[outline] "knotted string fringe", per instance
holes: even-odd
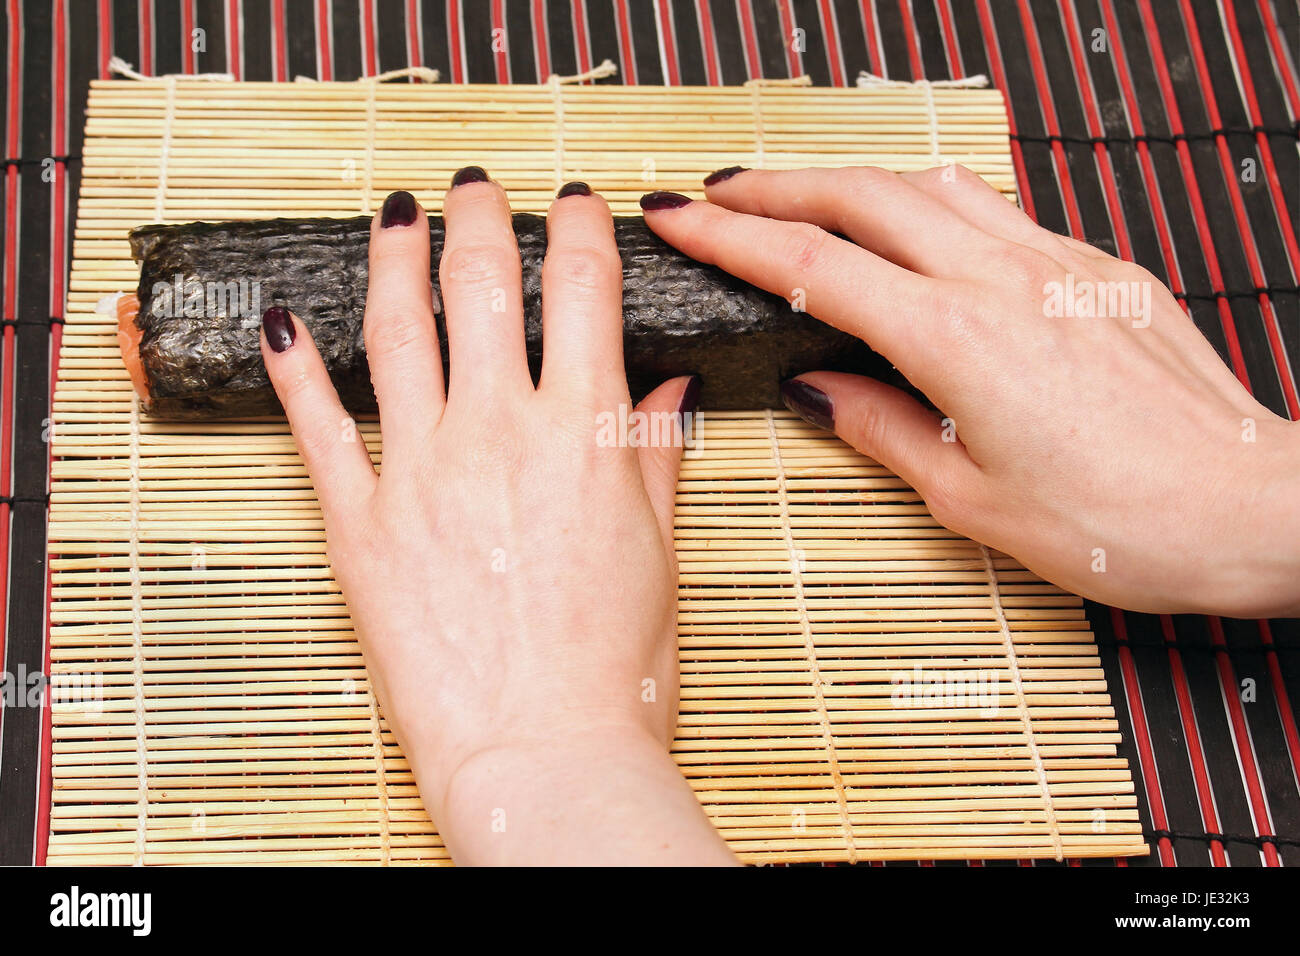
[[[751,107],[754,123],[755,148],[752,164],[754,168],[765,168],[765,133],[762,115],[761,90],[765,87],[799,87],[811,85],[811,78],[808,74],[795,77],[783,78],[770,78],[758,77],[745,81],[742,85],[751,91]]]
[[[551,73],[546,82],[552,92],[555,129],[554,184],[557,191],[567,181],[564,172],[564,159],[565,149],[564,130],[565,124],[563,86],[580,83],[587,80],[602,79],[615,75],[619,69],[608,57],[594,68],[582,73],[563,76]]]
[[[859,88],[918,88],[925,87],[958,89],[985,88],[990,84],[986,75],[982,74],[959,78],[940,80],[930,80],[924,79],[913,81],[894,80],[876,75],[864,70],[859,73],[855,85]]]
[[[178,78],[199,81],[233,82],[235,78],[232,73],[172,74],[168,74],[157,76],[150,76],[139,72],[134,69],[133,65],[119,57],[114,56],[109,59],[108,67],[109,72],[129,79],[140,81],[155,81],[159,80],[170,81]]]

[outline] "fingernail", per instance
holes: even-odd
[[[688,204],[692,201],[689,197],[674,192],[664,191],[655,191],[643,195],[640,200],[640,207],[646,211],[657,211],[678,208]]]
[[[708,186],[715,185],[731,178],[737,174],[746,170],[746,167],[740,166],[733,166],[721,169],[709,174],[703,181],[703,185]]]
[[[478,166],[466,166],[457,171],[453,176],[451,182],[451,188],[466,184],[489,181],[489,177],[483,168]]]
[[[288,310],[282,307],[275,306],[265,310],[262,321],[263,329],[266,335],[268,343],[274,352],[281,353],[287,350],[295,341],[296,332],[294,324]]]
[[[824,392],[796,378],[782,383],[781,390],[784,405],[807,422],[823,429],[833,430],[834,424],[833,407],[830,397]]]
[[[574,195],[585,196],[590,196],[593,192],[587,183],[579,181],[566,183],[557,193],[555,198],[559,199]]]
[[[415,221],[417,214],[417,207],[416,202],[412,194],[406,191],[395,191],[388,196],[384,202],[381,212],[381,228],[387,228],[397,226],[409,226]]]
[[[702,380],[699,375],[691,375],[680,399],[677,412],[679,416],[695,413],[699,405]]]

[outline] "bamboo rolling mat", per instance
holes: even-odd
[[[325,560],[321,515],[283,420],[173,424],[140,415],[118,354],[113,318],[94,311],[99,298],[137,285],[125,233],[142,222],[372,212],[390,190],[408,187],[433,211],[453,170],[477,162],[507,187],[515,210],[544,211],[558,183],[583,178],[626,214],[650,188],[698,194],[701,177],[719,166],[883,165],[900,171],[952,160],[970,166],[1011,198],[1014,186],[1002,96],[987,90],[621,87],[554,84],[521,87],[353,83],[256,84],[163,80],[91,84],[74,260],[55,400],[50,528],[52,678],[56,689],[84,678],[103,688],[99,704],[54,704],[49,863],[435,863],[449,860],[372,696],[343,603]],[[1080,601],[932,521],[918,495],[886,470],[782,411],[704,415],[697,450],[685,461],[678,496],[682,709],[675,755],[714,823],[746,862],[1118,856],[1147,853],[1113,709]],[[360,427],[378,463],[379,431],[372,420]]]

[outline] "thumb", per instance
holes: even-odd
[[[981,472],[957,437],[951,421],[928,409],[907,393],[868,377],[834,372],[813,372],[782,383],[781,392],[786,406],[807,422],[831,430],[857,450],[893,471],[922,495],[935,518],[945,525],[954,505],[970,497]]]
[[[642,445],[637,450],[644,485],[658,520],[665,544],[671,553],[674,549],[674,506],[684,436],[689,438],[693,425],[691,421],[698,407],[701,383],[699,376],[691,375],[668,380],[647,395],[636,407],[636,411],[644,414],[650,422],[662,421],[664,415],[676,415],[677,426],[669,432],[673,441],[657,441]],[[666,429],[654,428],[653,433],[658,436],[665,434]]]

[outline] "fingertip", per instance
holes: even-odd
[[[283,306],[273,306],[266,309],[263,314],[261,330],[263,343],[272,355],[282,354],[290,349],[296,342],[299,321]]]
[[[424,211],[411,193],[405,190],[399,190],[391,193],[385,200],[376,218],[379,229],[387,229],[408,227],[414,224]]]

